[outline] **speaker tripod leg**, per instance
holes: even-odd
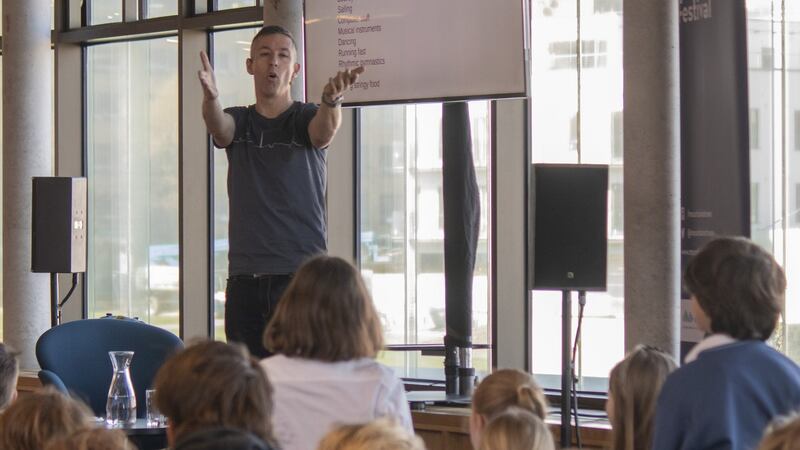
[[[572,381],[571,358],[571,291],[565,289],[562,293],[562,363],[561,386],[561,399],[560,403],[561,415],[561,421],[560,438],[561,448],[566,448],[571,447],[572,434],[571,431],[571,419],[570,406]]]
[[[59,300],[58,273],[50,273],[51,301],[51,326],[54,327],[58,325],[60,321],[59,306]]]

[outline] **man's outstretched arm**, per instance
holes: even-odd
[[[341,123],[341,104],[345,91],[357,80],[359,75],[364,71],[364,67],[358,67],[352,70],[348,69],[342,72],[338,72],[336,76],[329,79],[329,82],[324,86],[319,110],[309,124],[308,129],[310,139],[315,148],[325,148],[331,143]]]
[[[202,67],[198,72],[198,76],[203,90],[204,97],[202,105],[202,113],[206,126],[216,145],[223,148],[228,146],[233,140],[235,129],[235,124],[232,117],[224,112],[219,101],[219,92],[216,85],[215,75],[207,54],[201,50],[200,55]]]

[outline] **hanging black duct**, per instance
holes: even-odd
[[[466,102],[444,103],[442,115],[444,240],[445,297],[446,314],[445,357],[446,394],[470,395],[473,386],[474,370],[471,366],[472,324],[472,285],[480,223],[480,198],[472,154],[471,135],[468,106]]]

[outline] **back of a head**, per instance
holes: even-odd
[[[656,404],[661,388],[667,376],[678,367],[675,360],[669,355],[657,348],[639,345],[612,369],[609,378],[609,400],[613,405],[613,414],[611,418],[613,450],[644,450],[650,448],[652,438],[653,422]]]
[[[257,436],[249,432],[239,429],[222,427],[218,428],[205,429],[193,432],[183,436],[175,445],[174,450],[271,450],[272,448],[263,440]]]
[[[14,399],[19,371],[17,355],[19,354],[2,342],[0,345],[0,411],[3,411],[11,402]]]
[[[425,445],[421,438],[411,433],[397,423],[387,418],[382,418],[364,424],[342,425],[329,432],[319,443],[318,450],[425,450]]]
[[[704,246],[688,263],[684,275],[684,288],[695,297],[699,305],[710,320],[711,331],[715,333],[724,333],[736,339],[768,339],[774,330],[784,303],[786,284],[786,280],[784,272],[772,255],[748,239],[739,237],[726,237],[713,240]]]
[[[46,450],[136,450],[136,448],[128,439],[124,432],[118,429],[112,430],[100,427],[80,430],[67,436],[53,440],[46,448]]]
[[[371,298],[357,269],[342,258],[320,255],[305,262],[294,275],[264,333],[264,346],[274,353],[332,362],[350,360],[367,357],[374,358],[383,346],[382,330],[379,318]]]
[[[795,413],[789,416],[776,419],[767,429],[763,438],[758,447],[758,450],[797,450],[800,446],[800,414]]]
[[[474,393],[472,401],[473,410],[488,420],[510,407],[517,407],[529,411],[544,420],[547,414],[547,402],[543,392],[531,374],[515,369],[502,369],[494,372],[481,381]]]
[[[483,430],[479,450],[554,450],[555,446],[552,435],[542,419],[528,411],[520,408],[512,407],[492,418]]]
[[[154,382],[156,407],[168,418],[174,430],[176,440],[195,431],[211,428],[223,427],[238,428],[252,433],[269,443],[274,442],[271,427],[272,401],[272,389],[262,369],[243,346],[215,341],[200,341],[189,346],[166,361],[159,371]]]
[[[26,394],[10,405],[0,417],[0,448],[4,450],[41,450],[53,439],[83,429],[89,428],[93,423],[92,415],[87,406],[51,388],[45,388],[38,391]]]

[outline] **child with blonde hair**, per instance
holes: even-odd
[[[470,436],[473,447],[477,449],[480,443],[482,430],[493,417],[503,412],[510,407],[517,407],[530,412],[543,421],[546,417],[548,404],[542,390],[531,374],[515,369],[502,369],[496,371],[488,376],[477,386],[472,399],[472,412],[470,420]]]
[[[50,387],[30,393],[20,398],[9,406],[0,417],[0,450],[41,450],[54,439],[73,432],[93,426],[93,420],[92,413],[86,405],[59,392]]]
[[[17,357],[18,353],[14,351],[5,344],[0,342],[0,413],[9,406],[17,397],[17,385],[19,370]]]
[[[342,425],[335,428],[324,436],[316,450],[425,450],[425,445],[421,438],[408,431],[393,420],[382,418],[364,424]]]
[[[100,427],[96,428],[83,429],[64,437],[52,440],[45,450],[136,450],[136,448],[128,439],[124,432],[118,429],[112,430]]]
[[[496,415],[486,424],[481,435],[478,450],[554,450],[555,446],[552,434],[540,417],[528,410],[517,407],[510,407]]]
[[[800,415],[796,413],[787,416],[781,417],[775,420],[766,430],[765,435],[758,446],[758,450],[796,450],[800,448]]]
[[[653,422],[658,395],[667,376],[678,367],[673,357],[653,347],[639,345],[611,370],[609,378],[609,389],[606,409],[612,428],[612,450],[647,450],[652,446]]]

